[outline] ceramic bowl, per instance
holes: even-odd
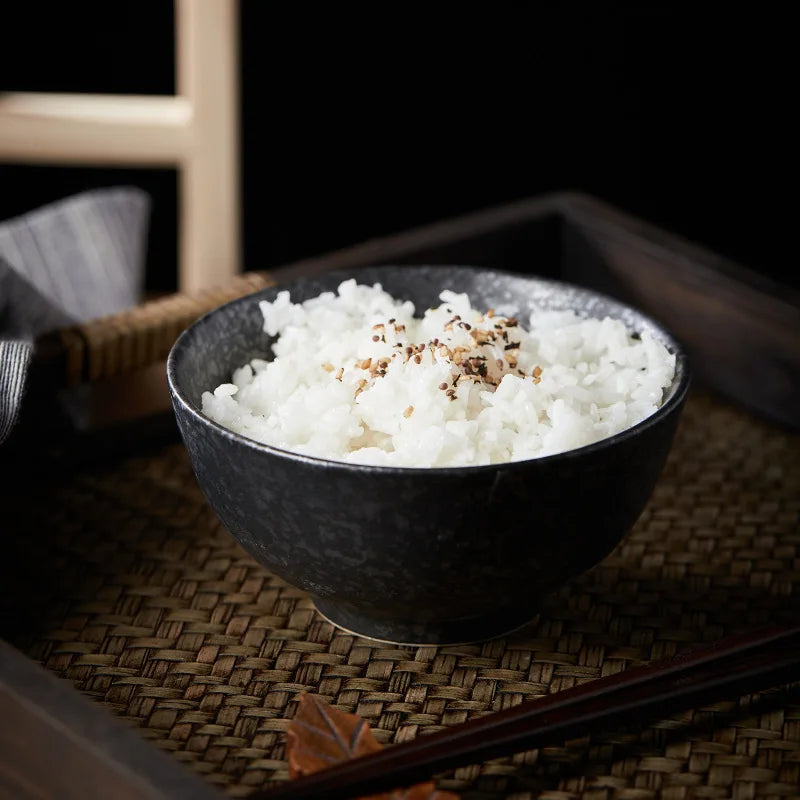
[[[168,380],[177,421],[199,484],[224,526],[256,560],[294,586],[308,591],[319,611],[337,625],[361,635],[392,642],[440,644],[484,640],[519,627],[534,617],[544,597],[603,559],[628,532],[645,507],[667,457],[689,384],[689,367],[682,347],[659,324],[620,302],[576,286],[486,268],[402,266],[338,271],[257,292],[217,308],[189,327],[176,342],[168,358]],[[413,300],[418,310],[439,304],[439,292],[446,288],[467,293],[476,309],[502,307],[524,321],[535,304],[549,308],[571,308],[586,316],[620,318],[632,332],[648,331],[676,354],[676,373],[659,411],[636,426],[603,441],[560,454],[525,461],[473,467],[419,468],[363,466],[304,456],[252,441],[217,424],[201,412],[201,394],[230,379],[233,369],[255,357],[268,357],[271,340],[263,331],[258,302],[288,288],[295,303],[334,289],[348,277],[369,285],[378,282],[396,298]]]

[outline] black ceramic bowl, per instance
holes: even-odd
[[[448,643],[480,640],[508,632],[534,617],[542,597],[601,560],[627,533],[644,508],[664,464],[688,389],[689,369],[682,348],[655,322],[614,300],[574,286],[489,269],[438,267],[381,267],[333,272],[241,298],[212,311],[181,334],[168,358],[168,378],[177,421],[200,486],[224,525],[257,560],[293,585],[309,592],[319,610],[340,627],[377,639],[408,643]],[[556,455],[520,462],[486,466],[445,468],[403,468],[354,465],[294,454],[250,440],[224,428],[201,413],[201,394],[230,379],[233,369],[256,357],[269,357],[271,340],[263,331],[258,299],[274,299],[279,289],[289,289],[294,303],[311,298],[353,276],[360,283],[380,283],[393,297],[413,300],[418,310],[439,304],[439,292],[446,288],[467,293],[475,308],[503,307],[525,321],[534,303],[551,308],[571,308],[587,316],[620,318],[633,331],[648,330],[677,354],[676,376],[658,412],[634,427],[601,442]]]

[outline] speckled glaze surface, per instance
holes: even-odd
[[[524,275],[466,267],[408,267],[344,270],[266,290],[215,309],[184,332],[171,350],[167,370],[176,418],[200,486],[223,524],[256,559],[293,585],[310,592],[321,612],[336,624],[362,635],[394,642],[439,644],[480,640],[505,633],[534,617],[541,597],[598,562],[620,541],[641,513],[663,468],[689,384],[689,368],[681,347],[659,325],[630,308],[585,289]],[[431,469],[367,467],[302,456],[251,441],[220,426],[200,413],[201,394],[230,379],[233,369],[255,357],[270,358],[271,339],[263,332],[258,302],[288,288],[295,303],[315,296],[352,277],[360,283],[379,283],[395,297],[414,301],[418,311],[437,304],[441,289],[467,292],[474,307],[495,308],[526,320],[533,307],[571,308],[588,316],[620,318],[633,331],[648,330],[677,354],[676,377],[661,408],[653,417],[610,439],[566,453],[528,461],[489,466]]]

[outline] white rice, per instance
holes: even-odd
[[[272,361],[256,359],[234,371],[232,381],[202,395],[203,413],[235,432],[285,450],[335,460],[365,464],[416,467],[462,466],[514,461],[550,455],[586,445],[623,431],[656,412],[674,376],[675,356],[646,332],[635,338],[618,319],[582,319],[571,311],[538,310],[527,322],[527,329],[509,317],[473,309],[466,294],[442,291],[440,306],[415,319],[413,303],[396,301],[378,285],[365,286],[348,279],[333,291],[295,305],[285,290],[272,302],[261,301],[265,333],[275,338]]]

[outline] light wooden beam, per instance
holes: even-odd
[[[188,99],[192,108],[191,137],[180,175],[180,239],[184,244],[180,259],[180,285],[191,292],[237,274],[240,262],[238,132],[239,107],[238,96],[238,18],[236,2],[213,0],[176,0],[176,70],[178,95]]]
[[[240,243],[238,53],[238,0],[175,0],[177,95],[165,96],[28,93],[0,93],[0,161],[138,167],[176,167],[179,172],[179,252],[178,281],[180,290],[192,292],[225,281],[240,271]]]
[[[187,151],[191,132],[192,110],[189,101],[184,97],[128,96],[122,98],[112,95],[26,93],[7,93],[0,95],[0,156],[5,161],[48,163],[153,166],[177,165]]]

